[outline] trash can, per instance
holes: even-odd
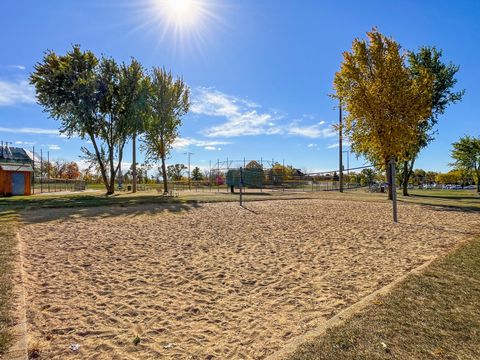
[[[132,191],[132,185],[127,185],[127,191]]]

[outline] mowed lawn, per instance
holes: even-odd
[[[342,325],[332,328],[323,336],[301,346],[289,360],[338,359],[468,359],[480,359],[480,237],[465,244],[448,256],[435,262],[420,275],[411,276],[402,284],[389,294],[383,297]]]
[[[0,357],[8,348],[12,340],[12,336],[10,329],[13,325],[12,310],[13,306],[12,291],[13,287],[12,278],[12,274],[14,266],[16,241],[15,234],[15,227],[16,215],[11,212],[0,212]]]

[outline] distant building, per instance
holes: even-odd
[[[24,149],[16,147],[10,147],[1,145],[0,148],[0,196],[25,195],[30,195],[31,191],[33,167],[33,160],[28,153]]]
[[[293,177],[296,178],[302,178],[306,175],[299,169],[295,169],[294,167],[292,174]]]

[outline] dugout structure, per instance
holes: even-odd
[[[31,191],[33,168],[33,160],[27,152],[23,148],[4,146],[3,143],[0,149],[0,196],[25,195],[30,195]]]
[[[231,169],[227,171],[226,176],[226,180],[227,186],[233,191],[233,187],[243,188],[241,187],[256,188],[260,189],[263,188],[264,182],[265,177],[263,169],[259,168],[254,168],[246,169],[240,168],[238,169]]]

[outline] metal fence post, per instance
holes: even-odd
[[[243,206],[243,170],[241,166],[240,168],[240,182],[239,186],[240,194],[240,206]]]

